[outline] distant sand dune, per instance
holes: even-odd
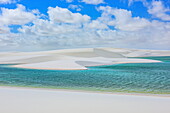
[[[82,49],[72,49],[54,50],[50,51],[32,52],[4,52],[0,53],[0,64],[12,64],[14,63],[19,64],[14,66],[15,67],[27,68],[40,69],[48,69],[65,70],[86,69],[87,66],[91,66],[106,65],[122,63],[144,63],[155,62],[159,62],[161,61],[144,59],[129,58],[127,57],[132,57],[153,56],[170,56],[170,51],[150,50],[143,50],[131,49],[111,48],[84,48]]]
[[[124,58],[126,57],[121,54],[117,52],[109,51],[101,49],[94,48],[94,53],[95,53],[100,56],[108,58]]]
[[[78,52],[74,53],[70,52],[71,53],[65,53],[61,55],[63,55],[76,57],[80,57],[87,58],[98,57],[98,55],[96,53],[92,52]]]

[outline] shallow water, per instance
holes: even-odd
[[[122,64],[105,66],[89,67],[89,70],[76,70],[72,71],[68,70],[40,70],[30,69],[12,68],[7,66],[9,65],[0,65],[0,84],[4,86],[19,86],[26,87],[59,88],[68,89],[95,90],[111,92],[126,92],[134,93],[132,92],[139,93],[147,93],[166,94],[170,94],[170,64],[169,60],[166,60],[166,62],[160,63],[144,63],[126,64]],[[161,56],[161,60],[164,59]]]

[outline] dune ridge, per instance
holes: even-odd
[[[8,52],[0,53],[0,64],[18,64],[12,66],[22,68],[42,69],[63,70],[83,70],[87,69],[87,66],[92,66],[107,65],[123,63],[143,63],[162,62],[160,61],[155,60],[141,59],[134,58],[132,57],[137,57],[158,56],[170,56],[170,51],[156,50],[147,50],[131,49],[111,48],[83,48],[79,49],[72,49],[54,50],[50,51],[32,52]],[[133,58],[128,58],[131,57]]]

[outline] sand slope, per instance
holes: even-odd
[[[46,69],[66,70],[87,69],[86,66],[106,65],[122,63],[146,63],[155,62],[159,62],[161,61],[142,59],[130,58],[130,59],[126,57],[132,57],[153,56],[170,56],[170,51],[150,50],[143,50],[129,49],[109,48],[85,48],[81,49],[75,49],[55,50],[51,51],[31,52],[6,52],[0,53],[0,64],[19,64],[14,66],[16,67],[25,68]]]
[[[170,111],[170,99],[169,97],[143,96],[126,95],[108,94],[92,93],[74,92],[50,90],[31,89],[15,88],[0,88],[0,113],[169,113]]]

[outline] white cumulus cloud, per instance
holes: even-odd
[[[128,4],[129,6],[133,4],[135,2],[142,2],[145,6],[147,4],[147,0],[128,0]]]
[[[87,4],[91,4],[96,5],[103,3],[104,3],[104,0],[84,0],[80,1],[83,2]]]
[[[17,1],[13,0],[0,0],[0,4],[6,4],[15,3]]]
[[[49,17],[52,22],[59,23],[69,23],[74,24],[88,22],[90,19],[90,17],[86,15],[83,15],[79,13],[73,13],[67,9],[65,8],[61,8],[57,6],[55,8],[51,7],[48,8],[48,11]]]
[[[81,11],[82,7],[81,5],[77,5],[71,4],[67,7],[70,9],[78,11]]]
[[[108,29],[108,28],[107,24],[100,22],[102,21],[96,20],[94,20],[89,23],[84,26],[91,29]]]
[[[28,23],[34,20],[36,17],[33,12],[31,12],[27,11],[25,7],[22,5],[18,4],[16,9],[13,9],[1,8],[2,13],[0,15],[0,22],[1,22],[0,24],[3,25],[23,25]]]
[[[118,29],[120,30],[127,31],[134,31],[142,29],[148,26],[150,23],[149,21],[143,18],[137,17],[132,17],[132,15],[131,11],[128,11],[124,9],[119,9],[108,7],[110,6],[104,7],[102,6],[98,8],[99,10],[103,11],[102,15],[103,16],[98,19],[105,21],[108,25],[113,26]]]
[[[155,1],[153,0],[150,6],[149,5],[148,13],[152,14],[154,17],[159,18],[166,21],[170,21],[170,15],[166,13],[169,12],[170,12],[170,9],[165,7],[161,1]]]
[[[162,2],[164,1],[158,0],[160,1],[154,0],[150,1],[144,0],[128,0],[129,4],[130,5],[131,5],[135,2],[142,2],[144,6],[148,9],[148,13],[152,15],[154,18],[158,18],[165,21],[170,21],[170,13],[169,15],[170,11],[170,8],[169,7],[165,7],[164,3]],[[165,0],[164,2],[166,2]]]

